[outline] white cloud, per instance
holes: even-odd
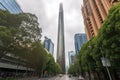
[[[17,1],[21,7],[24,12],[28,12],[34,14],[38,17],[39,21],[40,27],[42,27],[42,32],[43,30],[42,35],[44,36],[48,36],[46,37],[51,38],[55,45],[55,49],[54,53],[56,54],[57,50],[56,52],[57,46],[56,48],[57,44],[57,39],[58,23],[58,17],[59,7],[59,3],[61,2],[63,3],[64,13],[64,20],[65,36],[65,44],[66,54],[68,54],[68,51],[74,51],[74,34],[77,33],[84,33],[84,28],[82,16],[81,9],[82,0],[68,0],[70,1],[66,0],[17,0]]]

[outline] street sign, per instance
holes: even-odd
[[[101,59],[103,66],[110,67],[111,66],[110,62],[108,58],[102,57]]]

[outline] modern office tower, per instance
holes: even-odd
[[[73,51],[69,51],[68,54],[69,62],[69,66],[74,63],[74,62],[76,58],[75,52]]]
[[[45,36],[44,44],[44,48],[46,48],[51,54],[53,57],[54,49],[54,45],[52,41],[50,40],[52,39],[50,39],[46,37]]]
[[[77,55],[79,51],[84,43],[88,41],[87,40],[86,34],[77,33],[79,34],[75,34],[74,38],[75,44],[75,49]]]
[[[69,66],[70,65],[66,65],[66,74],[68,72]]]
[[[11,13],[15,14],[22,13],[23,12],[20,7],[15,0],[0,0],[0,9],[5,10],[7,10]]]
[[[87,38],[90,39],[98,34],[98,30],[100,29],[101,25],[105,19],[108,13],[108,12],[112,5],[114,5],[118,2],[120,1],[120,0],[83,0],[82,12],[84,20],[86,35],[87,33]]]
[[[64,73],[65,73],[65,49],[64,36],[64,20],[63,7],[62,3],[60,3],[59,11],[59,15],[58,26],[58,33],[57,46],[57,61],[58,63],[61,67]]]

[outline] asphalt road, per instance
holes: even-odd
[[[76,80],[78,79],[74,77],[70,77],[67,75],[63,75],[62,77],[58,77],[55,79],[53,80]]]
[[[61,77],[59,76],[54,77],[50,78],[43,79],[43,80],[77,80],[77,78],[75,77],[70,77],[67,75],[62,75]],[[42,79],[38,79],[38,80],[42,80]]]
[[[63,75],[60,77],[59,75],[54,77],[48,78],[42,78],[38,79],[37,77],[35,78],[30,78],[18,79],[19,80],[77,80],[77,77],[70,77],[67,75]]]

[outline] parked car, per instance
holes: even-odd
[[[78,80],[84,80],[84,78],[80,75],[78,78]]]
[[[70,75],[69,73],[69,77],[72,77],[71,73]]]
[[[62,74],[59,74],[59,77],[62,77]]]

